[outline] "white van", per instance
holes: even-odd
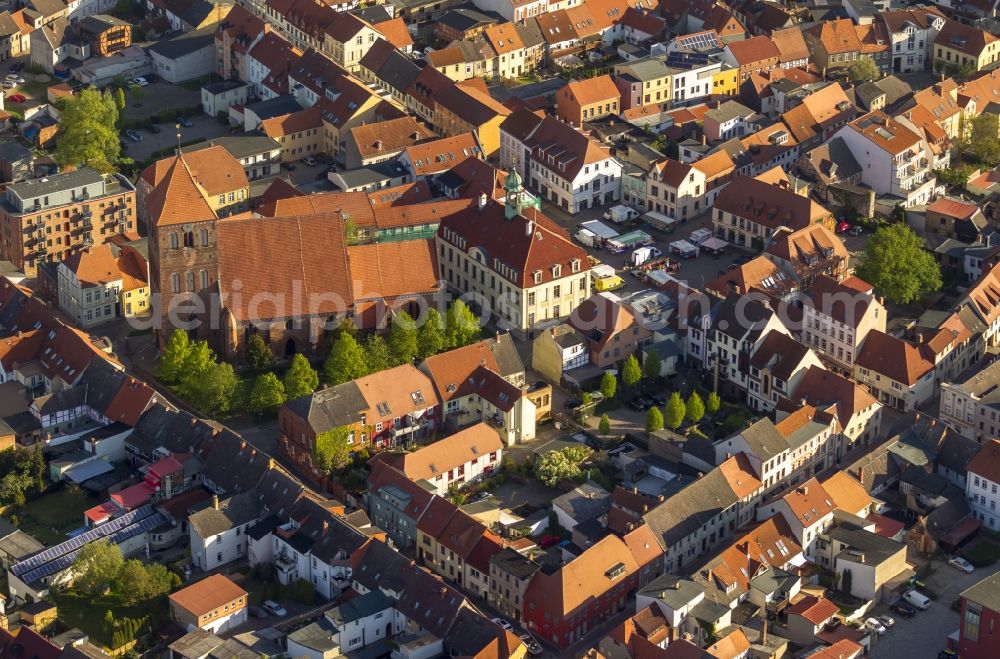
[[[902,597],[905,601],[920,610],[926,610],[930,604],[929,598],[925,595],[915,590],[910,590]]]

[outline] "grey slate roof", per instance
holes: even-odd
[[[539,569],[539,565],[525,556],[509,548],[504,548],[499,552],[490,557],[491,564],[495,564],[503,572],[521,579],[527,579]]]
[[[700,594],[704,592],[703,586],[689,579],[674,575],[666,574],[657,578],[644,587],[639,589],[638,594],[657,599],[662,601],[673,610],[678,610],[690,603]]]
[[[189,517],[191,527],[201,538],[207,538],[254,521],[258,518],[261,512],[256,491],[250,491],[235,495],[221,502],[218,509],[210,506],[195,513]]]
[[[345,625],[374,615],[379,612],[392,608],[393,602],[379,590],[375,590],[358,597],[353,598],[329,611],[325,615],[332,624],[339,629]]]
[[[665,550],[695,532],[702,525],[737,503],[738,499],[726,481],[720,470],[713,469],[702,477],[694,481],[643,516],[644,520],[655,534]]]
[[[338,649],[338,645],[331,639],[335,627],[325,618],[321,618],[314,622],[288,634],[288,639],[298,644],[315,651],[324,654]]]
[[[553,507],[558,508],[567,514],[578,523],[598,518],[609,510],[611,505],[611,494],[598,485],[590,482],[586,482],[570,491],[555,498],[552,503]]]
[[[203,49],[208,48],[214,49],[214,33],[216,26],[212,25],[180,35],[170,39],[163,40],[149,46],[147,49],[166,59],[175,60]],[[208,4],[198,2],[194,4]]]
[[[789,443],[768,418],[762,418],[739,433],[747,442],[756,455],[766,461],[789,449]]]
[[[846,524],[831,529],[828,534],[830,538],[838,541],[863,554],[863,558],[859,556],[844,556],[849,560],[867,565],[878,565],[898,553],[901,549],[905,550],[904,544],[852,525]]]
[[[305,419],[313,430],[318,434],[334,428],[352,424],[358,421],[361,413],[366,411],[369,406],[357,384],[352,381],[324,389],[286,403],[288,409],[301,418]]]
[[[50,176],[26,181],[9,185],[7,189],[13,192],[22,199],[27,199],[55,193],[101,182],[102,176],[93,169],[84,167],[70,172],[65,172]]]
[[[973,586],[962,592],[961,596],[973,602],[981,605],[994,611],[1000,611],[1000,573],[994,573]]]
[[[0,161],[13,162],[19,161],[31,158],[31,151],[17,141],[12,139],[0,142]],[[0,14],[1,19],[3,14]],[[3,22],[0,22],[1,27]]]

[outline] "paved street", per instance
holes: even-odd
[[[942,562],[935,562],[937,569],[926,581],[928,589],[937,594],[939,599],[932,601],[929,610],[918,612],[911,620],[890,613],[896,622],[888,632],[874,643],[870,655],[874,659],[887,659],[936,657],[938,651],[945,648],[945,639],[958,629],[959,615],[949,607],[960,593],[984,578],[996,568],[976,569],[971,575],[961,572]],[[889,608],[884,605],[874,611],[878,614],[887,613]]]

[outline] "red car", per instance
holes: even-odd
[[[837,233],[847,233],[851,229],[852,225],[847,222],[843,221],[838,223],[836,230]]]
[[[22,94],[14,94],[10,96],[9,95],[8,100],[13,103],[18,104],[24,103],[26,101],[26,97]]]

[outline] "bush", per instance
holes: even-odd
[[[315,603],[316,599],[316,592],[312,584],[306,579],[300,578],[293,583],[290,588],[292,598],[297,602],[304,605],[311,605]]]

